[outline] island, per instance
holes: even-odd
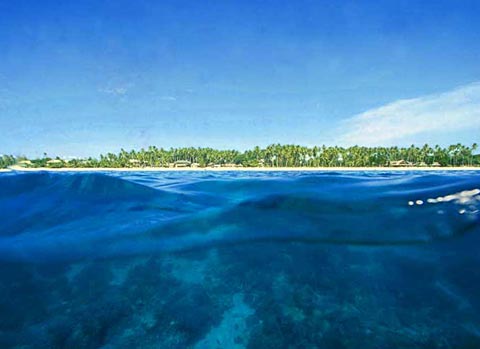
[[[205,147],[190,147],[165,149],[152,146],[145,149],[127,151],[123,149],[117,154],[112,153],[102,154],[97,158],[53,158],[44,153],[42,157],[30,158],[24,156],[4,155],[0,156],[0,170],[59,170],[63,171],[86,170],[143,170],[148,171],[183,170],[238,170],[242,171],[261,170],[265,171],[286,170],[341,170],[366,169],[395,170],[422,169],[426,170],[439,169],[480,169],[480,155],[476,153],[479,146],[475,143],[470,146],[457,144],[446,147],[425,145],[421,147],[413,145],[409,147],[370,147],[354,146],[350,147],[328,146],[317,146],[311,147],[296,145],[287,145],[273,144],[263,148],[258,146],[244,151],[234,150],[222,150]]]

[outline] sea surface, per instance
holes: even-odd
[[[200,172],[0,173],[0,348],[167,348],[217,349],[370,348],[480,348],[480,172]]]

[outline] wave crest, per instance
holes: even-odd
[[[415,175],[290,174],[263,176],[257,174],[238,178],[233,175],[205,176],[182,174],[189,177],[182,180],[175,176],[165,177],[139,174],[129,179],[101,174],[34,173],[0,176],[0,220],[2,224],[0,235],[0,258],[14,260],[45,260],[115,257],[125,255],[181,251],[212,246],[267,241],[376,245],[421,244],[460,236],[479,229],[478,209],[480,205],[477,176]]]

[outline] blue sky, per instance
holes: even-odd
[[[391,145],[463,142],[480,142],[480,1],[246,1],[100,1],[0,1],[0,153],[35,155],[95,156],[103,152],[144,147],[206,146],[241,149],[273,143]]]

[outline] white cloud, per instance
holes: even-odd
[[[480,133],[480,81],[468,85],[462,86],[451,91],[439,94],[429,95],[417,98],[401,100],[355,115],[344,122],[340,134],[340,143],[348,145],[356,144],[363,145],[380,145],[399,144],[413,136],[424,135],[433,135],[448,132],[456,132],[474,130],[478,128]]]

